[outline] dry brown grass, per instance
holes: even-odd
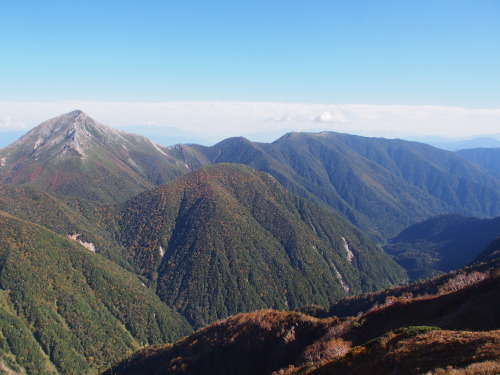
[[[316,375],[324,375],[328,374],[343,375],[369,374],[373,375],[394,373],[409,374],[430,374],[434,375],[449,374],[494,374],[500,355],[500,331],[485,332],[443,331],[438,330],[410,337],[399,335],[379,339],[369,346],[354,348],[346,355],[325,365],[310,373]]]
[[[484,272],[473,271],[469,273],[466,272],[460,273],[451,279],[446,282],[443,286],[438,289],[442,293],[453,292],[464,288],[470,285],[476,284],[489,277],[488,273]]]
[[[448,366],[445,368],[439,368],[429,372],[425,375],[491,375],[500,374],[500,360],[494,360],[490,361],[486,361],[479,363],[475,363],[468,366],[464,368],[453,368],[452,366]]]
[[[119,374],[136,375],[145,373],[144,362],[150,364],[150,374],[229,375],[299,375],[312,374],[317,375],[396,374],[488,374],[495,373],[500,355],[500,331],[486,331],[498,328],[497,308],[499,303],[498,287],[500,275],[492,273],[490,277],[484,280],[474,279],[473,283],[457,290],[435,295],[412,295],[409,291],[395,297],[389,294],[378,307],[356,317],[319,319],[297,312],[285,312],[266,310],[237,315],[214,323],[153,356],[153,361],[130,361],[129,372],[125,363],[117,368]],[[455,331],[429,331],[429,325]],[[472,332],[468,329],[483,330],[488,332]],[[351,342],[358,346],[351,348]]]
[[[345,355],[351,347],[351,343],[340,338],[335,338],[327,341],[317,341],[310,345],[306,347],[302,355],[305,362],[315,363],[333,359],[333,358]]]

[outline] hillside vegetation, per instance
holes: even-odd
[[[168,306],[174,306],[196,325],[204,324],[235,313],[265,308],[291,309],[311,303],[327,306],[345,295],[375,290],[406,280],[405,273],[387,255],[360,232],[328,210],[290,194],[270,176],[243,165],[222,164],[200,169],[173,182],[139,195],[123,205],[120,224],[122,241],[138,273],[148,278],[150,285]]]
[[[1,318],[0,353],[7,367],[11,369],[22,368],[29,374],[39,374],[60,372],[64,374],[94,372],[146,344],[171,342],[189,333],[192,329],[180,315],[163,304],[157,297],[141,284],[135,275],[83,247],[77,243],[40,226],[14,217],[5,213],[0,213],[0,310]]]
[[[102,205],[80,199],[54,195],[28,187],[18,187],[0,184],[0,210],[22,219],[40,225],[65,237],[73,236],[78,241],[93,244],[94,251],[102,255],[127,269],[132,270],[131,266],[127,263],[122,246],[116,239],[116,217],[118,213],[117,209],[111,205]]]
[[[390,241],[384,248],[396,261],[407,270],[411,278],[415,279],[428,277],[462,267],[474,260],[486,247],[493,239],[500,236],[500,217],[489,219],[482,219],[457,215],[443,215],[426,220],[407,228]]]
[[[498,177],[452,152],[442,150],[420,143],[379,138],[370,138],[330,132],[315,133],[289,133],[271,144],[251,142],[243,138],[230,138],[211,147],[189,146],[198,154],[203,154],[204,158],[194,162],[191,158],[185,160],[193,169],[206,162],[214,163],[229,162],[246,164],[272,175],[291,192],[331,207],[372,237],[382,242],[412,224],[442,213],[458,213],[479,217],[500,215],[500,181]]]
[[[227,375],[250,374],[298,375],[303,374],[379,374],[396,373],[425,374],[430,371],[434,374],[441,374],[454,368],[460,373],[474,374],[491,373],[500,369],[498,358],[500,353],[500,322],[496,313],[500,297],[497,292],[500,280],[497,264],[483,265],[483,277],[452,288],[448,282],[437,281],[439,292],[433,295],[409,296],[402,298],[389,298],[384,304],[360,313],[355,317],[338,318],[334,316],[326,318],[315,318],[299,312],[281,312],[266,310],[234,316],[215,323],[172,345],[145,348],[119,363],[102,375],[131,375],[144,373],[153,374],[223,374]],[[465,274],[479,273],[478,269],[469,269]],[[459,274],[449,278],[456,281]],[[473,372],[459,372],[465,368]]]
[[[368,373],[376,375],[383,375],[393,373],[401,373],[415,375],[423,374],[434,375],[468,375],[495,374],[500,371],[499,355],[500,331],[484,332],[450,331],[433,330],[408,337],[404,332],[398,333],[391,332],[383,336],[372,344],[355,349],[344,357],[333,361],[307,374],[314,375],[363,375]]]

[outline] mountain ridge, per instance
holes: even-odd
[[[143,137],[132,135],[105,127],[79,110],[44,122],[10,146],[0,150],[0,181],[14,185],[27,185],[57,193],[105,203],[122,202],[143,191],[174,179],[202,166],[226,162],[245,164],[272,175],[290,191],[304,198],[329,206],[381,244],[409,225],[439,214],[454,213],[480,217],[500,216],[500,177],[455,154],[415,142],[363,137],[331,132],[311,133],[287,133],[272,143],[256,143],[242,137],[229,138],[211,147],[196,145],[177,145],[165,148]],[[72,124],[80,124],[76,133],[69,130],[58,135],[59,141],[46,141],[37,134],[45,134],[65,124],[67,128]],[[51,151],[50,157],[42,158],[42,150]]]
[[[330,132],[315,133],[288,133],[271,144],[251,142],[241,137],[230,138],[210,147],[190,145],[196,153],[204,155],[209,163],[234,162],[248,165],[272,175],[290,191],[302,197],[328,205],[366,232],[373,238],[383,242],[385,238],[396,235],[395,228],[401,229],[422,219],[442,213],[459,213],[478,216],[496,216],[500,211],[498,200],[500,189],[500,179],[453,153],[415,142],[362,137]]]

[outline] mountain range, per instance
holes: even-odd
[[[414,142],[360,137],[335,133],[290,133],[271,143],[255,143],[243,138],[231,138],[210,147],[197,145],[161,146],[144,137],[118,131],[100,124],[79,110],[46,121],[0,151],[0,314],[0,371],[39,374],[96,373],[143,346],[173,342],[214,321],[245,312],[267,309],[326,312],[341,299],[406,283],[413,270],[405,265],[410,245],[391,253],[400,265],[379,246],[392,237],[410,242],[407,233],[423,233],[429,242],[433,234],[417,228],[436,228],[432,222],[416,224],[433,216],[454,213],[477,216],[476,221],[496,223],[495,219],[483,219],[499,216],[499,176],[457,154]],[[441,252],[449,268],[429,263],[428,268],[447,270],[460,266],[479,255],[489,242],[474,241],[477,247],[455,251],[447,248]],[[304,318],[305,336],[322,331],[314,319]],[[488,247],[477,260],[495,261],[495,251]],[[475,225],[468,218],[457,231],[465,233]],[[432,258],[434,253],[419,248],[418,259]],[[458,244],[434,233],[445,244]],[[442,223],[442,233],[449,234],[448,226]],[[289,324],[303,324],[293,317]]]
[[[469,149],[484,148],[496,148],[500,147],[500,134],[493,134],[489,135],[483,136],[482,137],[458,139],[450,139],[439,137],[434,136],[422,137],[411,137],[406,139],[419,142],[428,144],[432,146],[446,150],[453,151]]]
[[[499,195],[500,177],[453,153],[415,142],[362,137],[329,132],[317,133],[290,133],[270,144],[251,142],[243,138],[231,138],[210,147],[194,145],[178,145],[164,148],[145,138],[117,131],[98,123],[80,111],[75,111],[43,123],[10,146],[0,150],[0,178],[3,183],[34,187],[61,194],[102,202],[122,202],[138,193],[161,183],[170,181],[201,166],[219,163],[241,163],[270,174],[289,191],[302,197],[328,206],[380,243],[396,235],[408,226],[436,215],[448,213],[458,213],[469,216],[492,217],[500,215]]]
[[[232,138],[210,147],[197,146],[177,147],[180,152],[174,155],[184,160],[193,169],[208,163],[234,162],[248,165],[271,174],[287,189],[300,196],[329,206],[367,233],[373,239],[382,242],[408,226],[429,217],[444,213],[459,213],[471,216],[497,216],[500,209],[498,201],[500,181],[497,177],[451,152],[443,151],[427,145],[407,141],[370,138],[327,132],[317,134],[303,133],[287,134],[271,144],[260,144],[251,142],[243,138]]]

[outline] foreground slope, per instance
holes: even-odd
[[[51,373],[83,373],[106,366],[129,352],[147,344],[170,342],[183,336],[192,330],[180,315],[168,308],[138,280],[136,276],[73,241],[40,226],[0,212],[0,310],[1,318],[0,356],[9,369],[23,368],[28,374]]]
[[[271,307],[281,309],[291,309],[314,302],[326,306],[345,295],[374,290],[406,280],[405,272],[360,232],[328,210],[290,194],[271,176],[243,165],[220,164],[198,170],[169,183],[139,195],[122,206],[120,227],[121,239],[137,272],[148,278],[150,287],[155,289],[164,302],[184,313],[192,323],[199,325],[239,312]]]
[[[170,157],[156,144],[147,138],[115,130],[99,123],[80,111],[74,111],[49,120],[36,127],[12,144],[0,150],[0,178],[3,183],[35,187],[59,194],[79,197],[100,202],[113,202],[122,201],[146,189],[174,178],[188,171],[184,163]]]
[[[271,144],[251,142],[243,138],[230,138],[211,147],[191,146],[193,152],[186,161],[192,168],[207,162],[214,163],[229,162],[246,164],[271,174],[290,191],[300,196],[327,204],[374,238],[381,241],[396,234],[407,226],[441,213],[459,213],[477,217],[500,216],[500,180],[494,175],[454,153],[415,142],[364,137],[329,132],[315,133],[289,133]],[[192,156],[197,153],[205,156],[194,161]]]
[[[314,375],[363,375],[367,374],[382,375],[399,373],[411,375],[443,375],[447,374],[460,375],[473,375],[498,374],[500,368],[499,355],[500,331],[496,330],[491,332],[449,331],[434,330],[430,332],[424,332],[409,336],[405,334],[389,333],[370,345],[353,351],[341,359],[326,364],[307,374]]]
[[[411,278],[415,279],[429,277],[441,272],[445,272],[462,267],[469,263],[479,255],[493,239],[500,236],[500,217],[489,219],[482,219],[457,215],[443,215],[426,220],[407,228],[390,241],[384,248],[401,265],[408,271]]]
[[[302,374],[381,374],[394,373],[425,374],[432,370],[436,374],[451,368],[467,368],[472,372],[456,372],[471,374],[494,373],[500,369],[498,358],[500,354],[500,322],[497,315],[499,300],[498,290],[500,279],[497,262],[481,267],[491,273],[481,272],[473,268],[451,276],[437,288],[441,291],[433,295],[424,294],[389,299],[382,305],[373,306],[355,317],[318,319],[298,312],[280,312],[268,310],[238,315],[215,323],[172,345],[146,348],[136,353],[104,373],[105,375],[162,374],[218,374],[222,375],[279,374],[297,375]],[[470,283],[451,290],[449,281],[461,276],[482,274],[482,278],[470,279]]]

